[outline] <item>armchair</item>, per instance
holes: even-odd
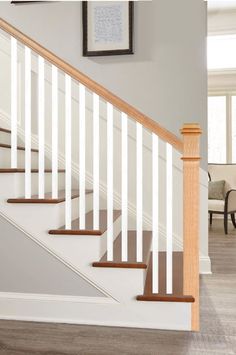
[[[224,180],[226,181],[225,188],[225,195],[224,200],[214,200],[208,199],[208,211],[210,215],[210,226],[212,223],[214,214],[222,214],[224,217],[224,228],[225,234],[228,234],[228,215],[230,215],[234,227],[236,228],[236,222],[235,218],[236,208],[236,164],[208,164],[208,171],[209,179],[213,181]]]

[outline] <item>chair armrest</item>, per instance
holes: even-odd
[[[233,211],[231,212],[236,211],[236,190],[234,189],[232,189],[228,191],[225,198],[225,212],[227,213]]]

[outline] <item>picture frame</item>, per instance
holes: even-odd
[[[83,39],[83,56],[100,56],[125,55],[134,54],[133,45],[133,21],[134,1],[114,1],[110,2],[106,1],[83,1],[82,4]]]

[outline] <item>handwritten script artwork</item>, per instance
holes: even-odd
[[[86,56],[110,55],[121,54],[133,54],[133,2],[127,1],[114,1],[110,2],[106,1],[87,1],[83,3],[83,55]]]
[[[95,23],[94,27],[95,43],[110,42],[121,42],[123,37],[122,14],[122,7],[120,4],[114,5],[111,4],[110,6],[98,6],[94,7],[94,15]]]

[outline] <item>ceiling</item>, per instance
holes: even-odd
[[[208,0],[208,9],[209,11],[222,10],[228,10],[235,9],[236,11],[236,0]]]

